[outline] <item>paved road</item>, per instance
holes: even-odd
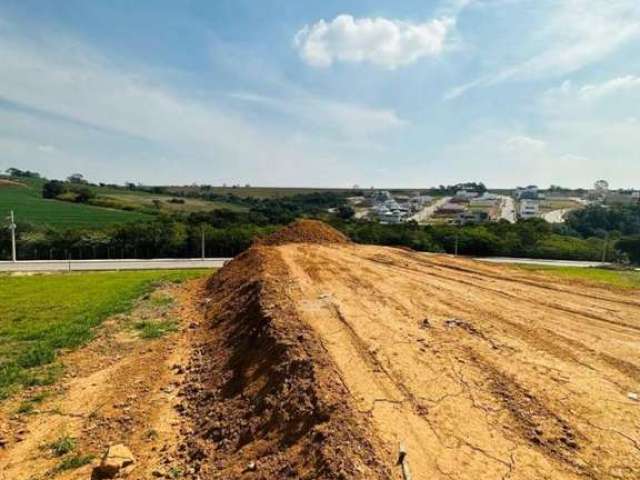
[[[587,261],[551,260],[543,259],[512,258],[504,257],[486,257],[484,258],[476,258],[475,260],[486,262],[495,263],[518,264],[526,264],[546,266],[567,267],[591,268],[598,267],[604,267],[612,264],[608,263]]]
[[[409,219],[414,220],[419,223],[423,223],[428,221],[430,217],[434,215],[435,211],[440,207],[450,201],[452,197],[444,197],[437,200],[430,205],[423,208]]]
[[[4,261],[0,262],[0,272],[40,272],[73,271],[119,270],[177,269],[212,268],[222,267],[225,262],[231,259],[225,258],[208,258],[206,259],[163,259],[141,260],[136,259],[124,260],[87,260],[57,261],[19,261],[15,263]]]
[[[511,223],[516,223],[517,220],[515,207],[515,203],[513,198],[509,196],[500,196],[501,200],[500,213],[500,219],[506,220]]]

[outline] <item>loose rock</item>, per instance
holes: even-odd
[[[118,475],[121,476],[126,475],[132,471],[134,467],[135,459],[129,448],[121,444],[120,444],[109,447],[109,448],[103,457],[100,465],[94,468],[92,478],[93,480],[114,478]]]

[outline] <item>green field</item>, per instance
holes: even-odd
[[[597,284],[625,289],[640,289],[640,272],[636,271],[624,271],[594,268],[561,267],[530,265],[518,265],[518,268],[541,273],[564,279],[573,280],[582,280]]]
[[[6,217],[11,209],[15,212],[17,222],[26,222],[38,225],[48,225],[52,227],[70,228],[85,227],[101,227],[106,225],[119,224],[152,218],[151,216],[140,212],[127,211],[103,208],[82,204],[72,203],[42,198],[41,193],[43,181],[30,179],[22,183],[24,186],[0,184],[0,218]]]
[[[254,198],[265,199],[282,198],[300,194],[325,193],[323,192],[343,193],[352,191],[352,189],[330,188],[323,188],[267,187],[227,187],[215,186],[203,191],[223,195],[230,194],[240,198]],[[171,192],[202,192],[201,188],[196,186],[189,186],[181,187],[175,186],[167,188]]]
[[[13,210],[18,221],[63,228],[98,227],[150,219],[158,213],[191,212],[227,209],[234,211],[246,211],[247,208],[233,203],[200,199],[180,198],[174,203],[175,198],[171,195],[154,194],[142,191],[133,191],[109,187],[89,186],[96,196],[86,204],[42,198],[41,192],[45,180],[34,178],[11,179],[9,183],[7,177],[0,177],[0,218],[8,215],[9,210]]]
[[[19,385],[35,385],[49,382],[56,371],[55,357],[59,349],[77,347],[92,339],[95,327],[109,316],[129,310],[136,299],[152,289],[154,285],[164,281],[180,281],[209,274],[211,270],[175,270],[171,271],[138,271],[58,274],[29,276],[0,276],[0,399]]]
[[[137,209],[168,212],[186,212],[209,211],[213,210],[226,209],[234,211],[246,211],[247,208],[232,203],[188,198],[177,198],[183,203],[171,202],[175,198],[169,195],[154,194],[143,192],[119,192],[101,193],[98,189],[98,196],[95,203],[108,202],[121,207],[119,208]]]

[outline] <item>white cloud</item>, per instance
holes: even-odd
[[[524,38],[537,45],[536,51],[527,59],[507,66],[493,73],[481,76],[469,82],[450,89],[445,95],[445,99],[450,100],[462,95],[472,88],[491,86],[507,81],[531,80],[561,76],[577,71],[587,66],[600,61],[629,42],[640,37],[640,5],[637,0],[557,0],[546,17],[546,23],[538,27],[537,32]]]
[[[542,186],[557,184],[579,187],[592,184],[594,177],[605,175],[608,171],[601,162],[597,162],[554,141],[524,133],[505,130],[483,129],[457,143],[446,147],[443,152],[443,157],[447,162],[448,168],[453,171],[464,171],[467,177],[481,180],[495,187],[534,183]]]
[[[334,131],[341,137],[355,140],[369,138],[389,130],[393,130],[406,125],[406,121],[401,120],[393,110],[377,109],[369,107],[328,100],[305,94],[297,94],[287,98],[271,97],[252,93],[239,92],[231,94],[232,98],[246,102],[255,103],[276,111],[289,115],[297,121],[305,122],[316,128],[320,127]]]
[[[41,152],[48,153],[56,152],[57,148],[51,145],[38,145],[37,149]]]
[[[342,177],[353,176],[356,167],[338,159],[355,158],[354,149],[366,157],[379,148],[367,139],[372,135],[402,123],[392,112],[316,98],[310,100],[294,114],[307,115],[315,108],[325,120],[330,119],[339,135],[329,134],[324,128],[287,130],[276,122],[256,121],[246,109],[229,106],[228,98],[214,93],[194,95],[163,80],[162,71],[149,72],[143,65],[120,64],[72,38],[57,34],[47,35],[46,42],[28,38],[18,32],[0,29],[0,98],[13,104],[12,109],[0,109],[0,137],[13,148],[4,151],[3,161],[29,166],[37,165],[46,172],[67,171],[71,165],[91,178],[122,181],[135,176],[144,181],[183,182],[199,181],[232,183],[247,182],[269,185],[298,184],[310,186],[336,184]]]
[[[546,151],[547,145],[545,141],[524,135],[514,135],[507,138],[501,145],[502,150],[507,153],[518,153],[527,152],[527,154],[536,153],[542,153]]]
[[[621,91],[631,90],[640,88],[640,77],[632,75],[626,75],[628,76],[619,77],[597,84],[590,84],[582,86],[579,91],[580,96],[585,99],[596,99]]]
[[[434,19],[424,23],[415,23],[383,18],[355,18],[350,15],[340,15],[328,23],[321,20],[311,26],[307,25],[296,34],[294,43],[304,61],[313,67],[329,67],[336,61],[356,63],[367,62],[384,68],[393,69],[416,62],[420,58],[440,55],[444,50],[448,34],[456,23],[452,18]]]
[[[549,89],[540,97],[541,105],[545,112],[557,116],[561,114],[568,114],[578,116],[598,116],[596,107],[607,107],[614,113],[624,114],[625,110],[634,110],[634,102],[630,98],[626,103],[624,99],[636,92],[640,92],[640,76],[626,75],[612,78],[601,82],[577,85],[570,80],[565,80],[560,86]],[[616,94],[618,101],[614,104],[609,104],[599,101]]]

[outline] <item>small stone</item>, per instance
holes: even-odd
[[[161,468],[157,468],[152,471],[152,476],[158,478],[164,478],[168,477],[166,470],[160,467]]]
[[[135,459],[129,448],[121,444],[110,446],[109,448],[103,457],[99,465],[94,469],[92,478],[101,479],[107,479],[114,478],[118,475],[122,476],[130,473],[134,466]]]
[[[629,392],[628,394],[628,398],[633,401],[639,401],[640,397],[639,397],[638,393],[633,392]]]
[[[256,462],[252,461],[247,464],[245,471],[254,471],[257,469]]]

